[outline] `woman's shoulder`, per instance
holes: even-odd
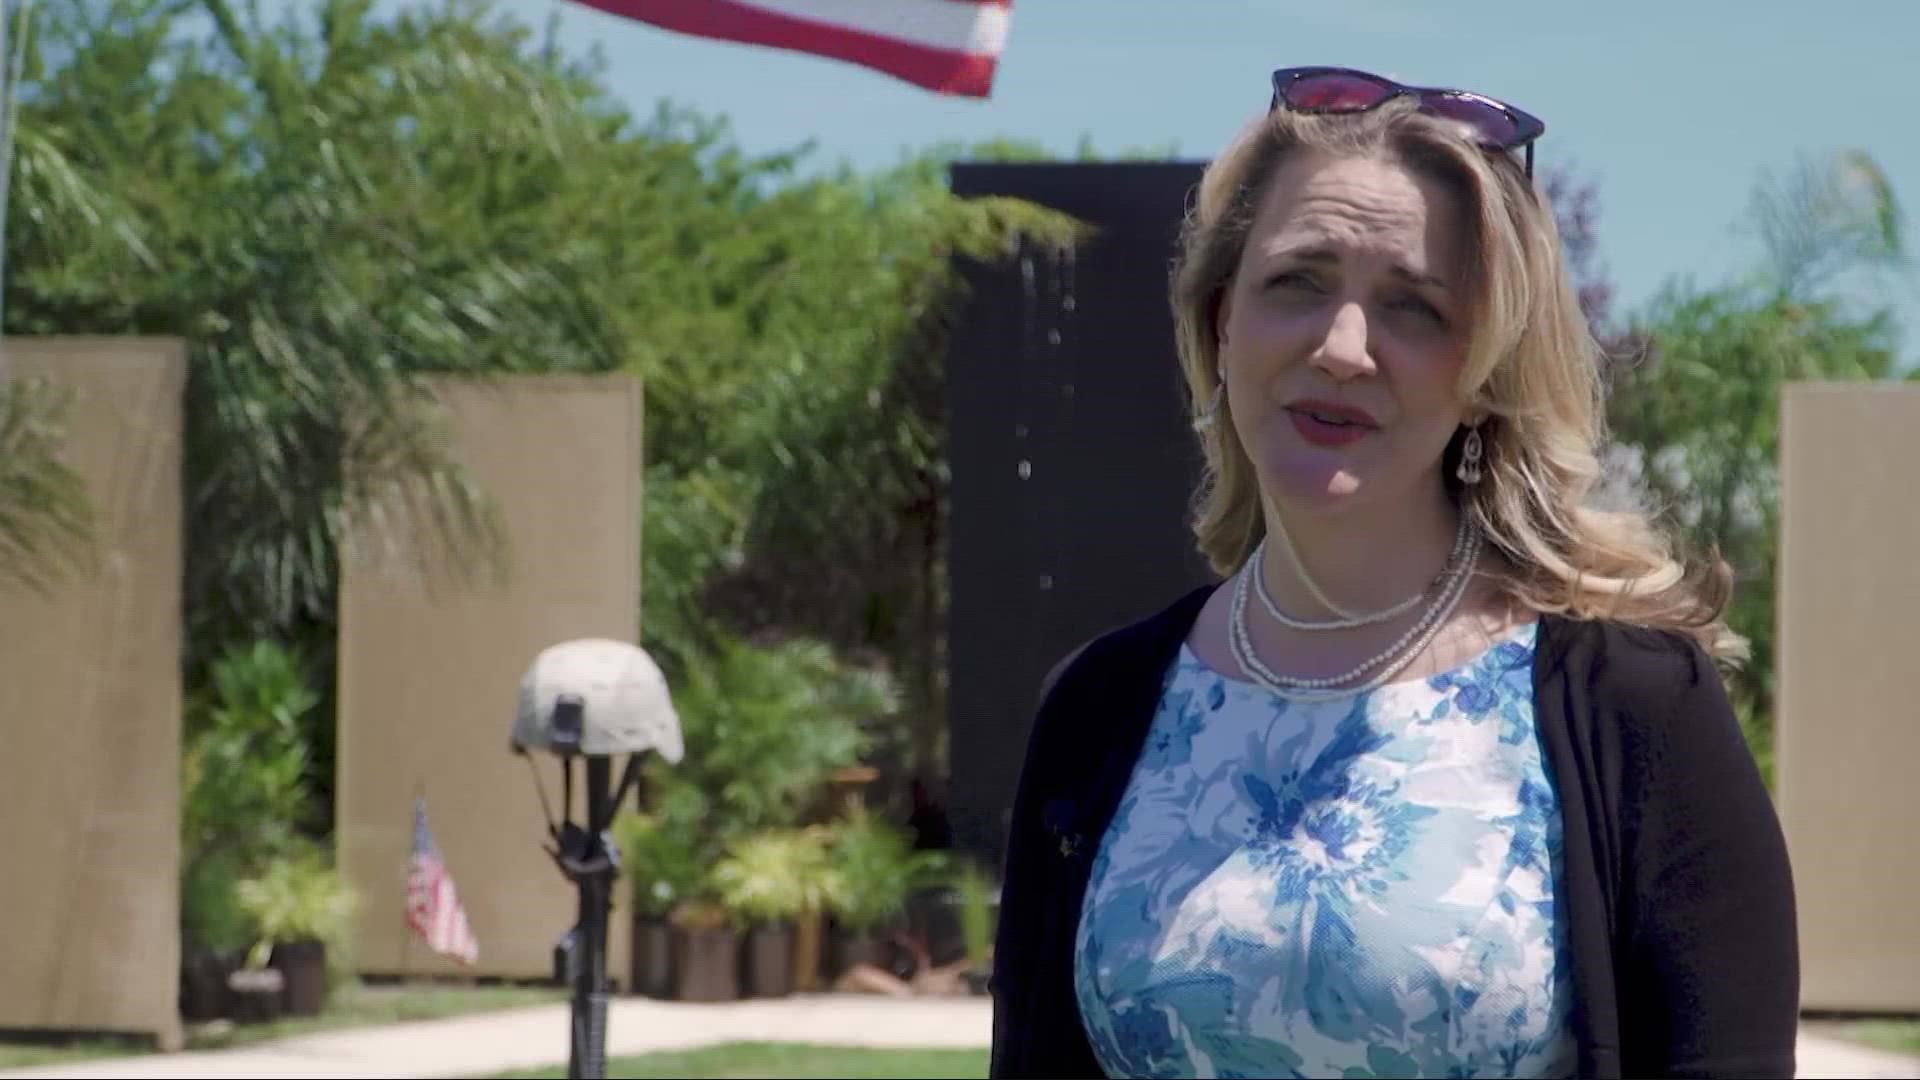
[[[1056,661],[1041,683],[1039,698],[1042,709],[1060,694],[1095,687],[1117,688],[1111,680],[1115,674],[1137,672],[1159,660],[1171,658],[1187,635],[1216,584],[1196,587],[1152,613],[1104,629],[1081,641]]]
[[[1695,688],[1704,683],[1719,684],[1719,671],[1697,639],[1678,630],[1603,618],[1577,618],[1559,614],[1542,614],[1537,647],[1545,673],[1580,678],[1590,691],[1632,695],[1641,692],[1662,693]]]
[[[1197,588],[1151,614],[1105,629],[1087,638],[1058,660],[1041,682],[1029,732],[1021,790],[1071,791],[1103,758],[1102,750],[1125,742],[1143,716],[1150,719],[1161,678],[1213,586]]]
[[[1570,714],[1563,718],[1578,734],[1588,723],[1599,727],[1590,733],[1604,743],[1617,743],[1629,758],[1726,753],[1745,748],[1721,672],[1699,641],[1682,631],[1600,618],[1582,619],[1543,614],[1536,649],[1536,704]]]

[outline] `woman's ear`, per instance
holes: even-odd
[[[1230,319],[1232,298],[1231,281],[1221,288],[1214,306],[1214,327],[1218,345],[1225,345],[1228,340],[1227,326]]]

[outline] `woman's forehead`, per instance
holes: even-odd
[[[1336,258],[1344,254],[1375,254],[1390,257],[1411,274],[1437,276],[1459,263],[1461,240],[1457,199],[1446,186],[1391,159],[1302,154],[1283,163],[1268,187],[1247,240],[1249,255]]]

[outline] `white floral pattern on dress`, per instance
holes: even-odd
[[[1151,1077],[1541,1077],[1573,1074],[1576,1049],[1570,1029],[1569,943],[1555,908],[1562,826],[1534,726],[1531,673],[1536,624],[1527,624],[1453,671],[1327,701],[1291,700],[1211,671],[1185,646],[1172,667],[1140,760],[1095,859],[1078,932],[1075,988],[1092,1047],[1108,1075]]]

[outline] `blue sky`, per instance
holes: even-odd
[[[1464,86],[1510,100],[1547,120],[1549,131],[1536,151],[1541,164],[1570,161],[1599,186],[1603,255],[1627,308],[1640,305],[1670,276],[1715,283],[1752,265],[1757,251],[1736,229],[1760,173],[1791,168],[1797,153],[1863,148],[1889,173],[1910,220],[1920,205],[1920,125],[1912,64],[1920,32],[1920,0],[1218,0],[1014,0],[1011,34],[991,101],[944,98],[858,67],[824,59],[673,34],[562,0],[495,0],[496,7],[537,27],[557,13],[567,51],[603,50],[613,89],[644,113],[661,97],[729,118],[738,141],[749,150],[773,150],[815,139],[819,161],[881,166],[931,142],[1015,135],[1071,152],[1084,135],[1101,151],[1174,146],[1182,157],[1207,158],[1267,99],[1267,75],[1277,66],[1322,62],[1359,66],[1415,81]],[[1920,275],[1900,285],[1902,318],[1920,339]],[[1920,356],[1919,339],[1902,352]]]

